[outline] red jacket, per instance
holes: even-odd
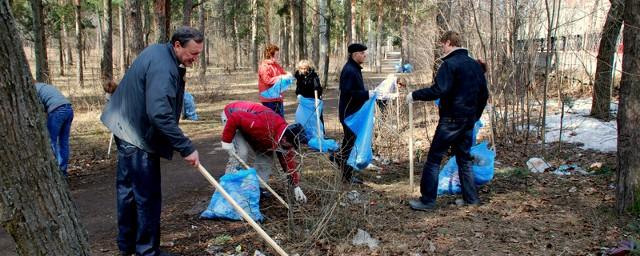
[[[272,87],[276,83],[280,76],[286,74],[285,70],[275,61],[271,59],[268,59],[261,62],[258,71],[258,82],[259,96],[260,102],[281,102],[284,100],[281,94],[279,98],[272,99],[261,97],[260,93]]]
[[[237,131],[241,132],[243,136],[254,150],[259,153],[271,151],[275,151],[283,146],[280,143],[287,125],[285,119],[269,108],[258,103],[243,101],[236,101],[225,106],[224,110],[227,120],[222,133],[222,141],[226,143],[231,143]],[[291,175],[291,179],[294,185],[297,185],[299,181],[299,175],[296,170],[297,166],[295,159],[295,149],[291,146],[287,146],[282,153],[277,153],[281,166]]]

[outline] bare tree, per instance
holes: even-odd
[[[103,43],[102,56],[100,64],[101,70],[101,77],[103,85],[113,80],[113,63],[112,50],[113,46],[112,39],[112,5],[111,0],[103,0],[103,16],[105,28],[102,37]]]
[[[157,37],[156,41],[159,43],[165,43],[169,41],[170,19],[170,0],[154,0],[154,12],[156,17]]]
[[[320,55],[319,54],[319,43],[320,37],[319,39],[320,34],[319,23],[319,12],[318,14],[319,5],[318,0],[313,0],[313,5],[315,10],[313,10],[312,18],[312,22],[311,45],[311,58],[313,63],[316,68],[317,66],[318,68]]]
[[[77,61],[77,82],[80,87],[83,87],[84,83],[83,70],[83,63],[84,65],[83,56],[83,47],[82,36],[81,17],[82,19],[81,12],[81,0],[74,0],[75,22],[76,43]]]
[[[330,0],[318,0],[318,7],[320,19],[319,24],[320,37],[319,46],[319,73],[322,79],[322,85],[326,88],[328,85],[329,63],[330,59],[329,56],[330,48],[329,50],[330,42],[330,23],[329,14],[328,10],[330,10]]]
[[[298,13],[297,15],[298,21],[296,25],[296,33],[297,33],[296,37],[298,40],[298,60],[305,59],[307,59],[306,45],[305,40],[305,4],[303,0],[298,0],[297,3],[297,7],[296,9]]]
[[[351,0],[345,0],[343,1],[344,5],[344,22],[345,36],[344,40],[345,46],[346,46],[353,42],[353,38],[352,34],[353,30],[352,29],[352,19],[351,14],[352,16],[351,7]],[[329,1],[331,0],[326,0]]]
[[[0,224],[11,236],[16,244],[16,249],[19,255],[90,255],[90,248],[86,232],[79,220],[78,212],[73,204],[67,183],[59,170],[50,146],[45,123],[46,118],[37,96],[19,34],[8,1],[2,0],[0,4],[0,37],[4,39],[0,43],[0,72],[2,108],[5,111],[0,111],[0,127],[2,131],[0,142],[3,146],[0,160],[4,167],[0,169]],[[29,145],[29,152],[25,154],[24,145]],[[25,156],[29,156],[29,161],[25,161]]]
[[[619,34],[622,26],[622,22],[624,11],[624,4],[623,0],[610,0],[611,4],[602,32],[599,46],[595,76],[595,81],[593,91],[592,100],[591,115],[597,118],[605,119],[609,118],[611,95],[612,76],[615,71],[612,67],[615,57]]]
[[[271,43],[271,32],[270,19],[271,19],[270,15],[270,11],[271,1],[269,0],[265,0],[264,3],[265,14],[264,17],[265,37],[265,42],[268,43],[266,44]]]
[[[133,61],[142,50],[144,49],[145,45],[143,44],[142,31],[141,3],[141,1],[143,0],[125,0],[125,6],[127,17],[127,25],[125,28],[128,45],[128,51],[127,53],[129,61]]]
[[[410,62],[409,51],[409,23],[408,18],[409,20],[408,10],[409,6],[408,5],[408,0],[402,0],[401,23],[401,56],[402,60],[401,65],[403,65]]]
[[[251,54],[251,65],[253,69],[254,73],[258,71],[258,56],[257,41],[256,43],[257,37],[257,25],[258,7],[257,0],[251,0],[252,17],[251,34],[251,50],[250,48]]]
[[[42,0],[30,0],[31,7],[32,11],[32,23],[34,38],[35,57],[36,71],[36,80],[43,82],[50,83],[50,73],[48,65],[46,38],[44,23],[43,6]]]
[[[622,68],[623,71],[621,80],[619,109],[617,121],[618,129],[617,151],[618,163],[616,171],[617,175],[616,198],[616,208],[619,213],[640,211],[640,151],[636,149],[640,141],[640,130],[636,127],[640,120],[640,86],[640,80],[637,78],[640,73],[640,29],[640,2],[633,0],[625,0],[624,15],[624,29],[623,40],[624,50]]]
[[[208,43],[205,43],[205,48],[206,46],[207,51],[204,51],[200,56],[200,64],[199,75],[201,80],[204,81],[205,76],[206,74],[208,54]],[[205,33],[205,16],[206,14],[204,1],[199,4],[199,30],[203,33]]]
[[[193,7],[193,0],[184,0],[183,5],[183,19],[182,24],[185,26],[191,26],[191,15]]]
[[[376,73],[381,73],[382,65],[381,67],[382,59],[382,55],[381,48],[382,50],[382,45],[383,15],[384,11],[383,9],[384,5],[383,4],[383,0],[377,0],[377,14],[376,37],[376,42],[375,55]]]
[[[124,7],[124,3],[119,4],[119,24],[120,46],[120,71],[123,76],[125,72],[129,65],[126,52],[126,38],[125,31],[126,27],[125,22]]]

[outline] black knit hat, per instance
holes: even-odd
[[[367,50],[367,46],[364,45],[359,43],[353,43],[348,46],[348,53],[361,52]]]

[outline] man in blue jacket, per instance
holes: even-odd
[[[359,110],[369,98],[375,94],[375,92],[366,90],[364,84],[361,69],[361,65],[365,62],[367,55],[367,46],[355,43],[348,46],[349,57],[341,72],[339,86],[340,93],[339,104],[339,119],[342,125],[344,134],[343,140],[341,146],[340,152],[336,157],[342,172],[343,177],[343,181],[354,184],[362,184],[363,182],[360,178],[353,176],[353,168],[348,165],[347,161],[355,142],[356,136],[346,125],[344,121],[346,117],[351,115]]]
[[[161,255],[159,248],[160,238],[161,190],[160,167],[160,158],[172,159],[173,151],[177,151],[191,166],[197,166],[199,162],[198,154],[190,139],[186,137],[178,125],[182,106],[185,87],[184,75],[187,67],[191,67],[203,49],[204,36],[200,31],[189,27],[180,27],[172,36],[170,43],[152,45],[143,50],[130,66],[104,110],[101,120],[115,136],[118,150],[117,178],[116,182],[117,196],[118,226],[119,230],[117,242],[122,255]]]
[[[471,168],[472,164],[470,152],[472,141],[474,124],[480,117],[488,99],[488,93],[487,84],[481,64],[470,57],[468,51],[460,46],[461,39],[459,34],[450,30],[440,38],[440,42],[444,56],[440,58],[443,62],[437,72],[434,83],[431,87],[418,90],[407,95],[407,104],[415,100],[428,101],[440,99],[439,122],[423,170],[421,182],[421,196],[419,200],[413,200],[409,202],[411,209],[426,211],[435,208],[436,202],[439,171],[441,162],[448,149],[452,146],[452,152],[455,154],[461,186],[463,199],[466,204],[475,205],[480,203],[477,193]]]

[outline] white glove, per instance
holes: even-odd
[[[300,202],[305,203],[307,202],[307,198],[304,194],[302,190],[299,186],[298,186],[294,188],[294,193],[296,201]]]
[[[297,95],[297,99],[299,103],[302,98],[302,95]]]
[[[235,148],[233,143],[227,143],[222,141],[221,144],[222,149],[226,150],[230,154],[235,153]]]
[[[414,102],[412,95],[412,92],[411,92],[409,93],[408,93],[405,99],[406,103],[406,104],[410,104]]]
[[[369,98],[371,98],[378,93],[374,90],[369,90],[368,92]]]

